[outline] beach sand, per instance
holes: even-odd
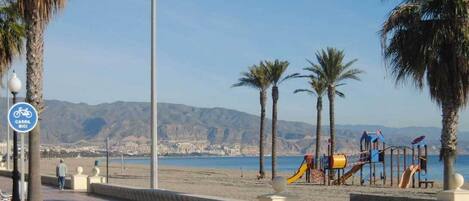
[[[244,171],[241,178],[241,170],[233,170],[181,167],[172,167],[164,166],[159,168],[159,188],[182,192],[223,197],[245,200],[256,200],[257,196],[273,192],[270,183],[270,179],[256,180],[256,172],[252,171]],[[441,185],[436,184],[435,188],[423,189],[399,189],[395,187],[367,186],[325,186],[321,185],[304,183],[304,179],[300,179],[303,181],[287,186],[288,194],[297,198],[294,200],[307,201],[349,201],[349,193],[371,193],[401,196],[424,197],[434,197],[437,192],[441,190]],[[138,187],[149,188],[149,166],[143,165],[125,165],[125,169],[123,172],[120,164],[112,164],[110,167],[110,174],[109,183]],[[84,168],[84,174],[90,175],[96,158],[66,158],[65,161],[69,168],[69,174],[74,174],[76,171],[76,167],[81,166]],[[58,159],[42,159],[41,166],[42,174],[55,175],[55,169]],[[106,176],[106,170],[105,163],[100,163],[101,176]],[[279,176],[292,176],[282,172]]]

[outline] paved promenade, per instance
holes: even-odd
[[[84,192],[76,192],[69,190],[67,190],[61,191],[56,188],[49,186],[42,185],[42,189],[44,198],[45,201],[81,201],[85,200],[90,201],[119,201],[115,199],[113,199],[100,197],[88,194]],[[0,175],[0,188],[3,192],[7,192],[11,195],[11,179],[6,177],[1,177]]]

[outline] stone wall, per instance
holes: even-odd
[[[436,197],[432,199],[433,198],[426,198],[408,197],[401,197],[393,196],[387,195],[389,196],[384,195],[368,194],[356,194],[352,193],[351,195],[350,193],[350,201],[436,201]]]
[[[0,170],[0,176],[7,177],[11,177],[12,173],[11,171],[7,170]]]
[[[42,175],[41,178],[42,183],[43,185],[54,186],[58,186],[58,181],[57,177],[53,176]],[[0,170],[0,176],[7,177],[11,177],[12,173],[11,171],[4,170]],[[71,186],[71,179],[68,177],[66,177],[65,182],[65,188],[70,188]],[[27,183],[28,174],[25,174],[25,179]]]
[[[107,197],[112,197],[126,200],[141,201],[150,201],[154,200],[163,201],[238,201],[240,200],[229,199],[211,196],[195,195],[196,194],[183,193],[165,190],[155,189],[146,189],[124,186],[108,184],[104,184],[93,183],[91,186],[91,193]],[[49,176],[43,175],[41,179],[43,185],[56,186],[58,185],[57,177],[53,176]],[[11,171],[0,171],[0,176],[7,177],[11,177]],[[71,187],[71,179],[66,177],[66,181],[65,185],[67,189]],[[29,177],[26,173],[25,178]]]
[[[42,175],[41,180],[42,184],[44,185],[53,186],[57,186],[58,188],[58,178],[54,176],[50,176]],[[71,179],[68,177],[66,177],[65,182],[65,187],[66,189],[70,189],[71,187]]]
[[[92,193],[103,196],[136,201],[149,201],[153,200],[164,201],[238,201],[236,200],[217,197],[197,195],[177,192],[170,191],[157,189],[143,189],[117,185],[105,184],[91,184]]]

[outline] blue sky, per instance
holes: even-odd
[[[159,101],[184,104],[203,107],[223,107],[258,114],[258,92],[248,88],[229,88],[249,66],[265,59],[281,59],[290,61],[289,73],[302,72],[302,67],[307,67],[306,58],[313,59],[315,51],[329,46],[344,49],[348,60],[358,58],[355,67],[366,71],[361,82],[351,81],[340,89],[347,94],[345,99],[336,99],[337,124],[377,124],[395,127],[414,126],[441,126],[441,117],[438,107],[430,101],[426,88],[422,93],[411,86],[395,86],[391,77],[387,75],[382,61],[378,31],[388,12],[397,1],[357,0],[297,0],[293,1],[249,0],[228,1],[214,0],[158,0],[158,28],[157,51]],[[149,60],[150,0],[71,0],[64,12],[51,23],[46,33],[45,52],[45,98],[93,104],[118,101],[149,101],[150,68]],[[293,90],[307,86],[303,79],[283,83],[280,88],[279,119],[315,123],[315,98],[305,95],[292,94]],[[469,131],[469,113],[465,110],[461,113],[460,128]],[[24,57],[13,66],[24,80]],[[327,119],[327,105],[323,114]]]

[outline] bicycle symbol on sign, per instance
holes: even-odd
[[[21,116],[28,118],[31,118],[32,116],[32,112],[27,109],[29,108],[24,108],[24,109],[21,107],[19,107],[17,111],[14,111],[13,115],[15,118],[19,118]]]

